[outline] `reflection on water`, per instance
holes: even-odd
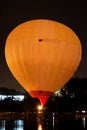
[[[4,120],[0,120],[0,130],[6,130],[10,128],[10,129],[15,130],[24,130],[24,121],[22,120],[13,120],[15,121],[8,120],[10,121]]]
[[[14,123],[13,127],[14,126],[13,130],[24,130],[24,121],[22,120],[15,120]]]
[[[43,130],[41,122],[40,124],[39,122],[37,130]]]
[[[55,113],[52,113],[52,117],[53,123],[53,130],[54,130],[55,122]]]
[[[0,130],[5,130],[5,128],[6,122],[5,124],[6,121],[5,120],[1,120],[0,123]]]
[[[86,124],[86,118],[84,117],[82,117],[82,125],[85,130]]]
[[[0,130],[66,130],[64,129],[69,130],[75,130],[73,129],[77,130],[75,129],[82,130],[87,130],[87,118],[85,117],[73,119],[72,118],[70,119],[64,119],[64,118],[60,120],[56,120],[55,115],[55,113],[53,113],[52,116],[52,120],[45,119],[43,120],[35,121],[31,121],[27,119],[26,120],[24,119],[15,119],[17,120],[6,119],[4,120],[0,119]]]

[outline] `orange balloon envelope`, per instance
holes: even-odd
[[[44,105],[49,97],[56,91],[62,87],[73,75],[77,69],[77,68],[80,63],[82,53],[81,44],[79,39],[76,35],[71,29],[64,25],[55,21],[50,20],[38,19],[36,20],[32,20],[21,24],[14,29],[9,35],[6,41],[5,51],[5,55],[8,66],[14,76],[18,81],[32,97],[39,98],[41,102],[42,105]]]

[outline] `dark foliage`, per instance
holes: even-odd
[[[70,112],[75,112],[77,110],[86,110],[87,108],[87,101],[86,103],[87,95],[87,79],[83,78],[84,79],[76,78],[71,78],[73,79],[69,80],[61,90],[60,92],[61,92],[62,97],[58,96],[58,95],[56,96],[52,95],[47,102],[44,107],[44,108],[50,112],[56,111],[59,112],[65,112],[63,111]],[[25,98],[25,100],[20,102],[16,101],[13,101],[12,98],[8,98],[3,101],[0,101],[0,111],[19,111],[17,112],[26,111],[37,111],[36,108],[37,105],[40,104],[39,100],[37,99],[30,98],[32,97],[26,92],[27,93],[22,93],[12,89],[5,88],[1,88],[0,90],[0,94],[9,95],[13,95],[20,94],[18,95],[24,94]]]

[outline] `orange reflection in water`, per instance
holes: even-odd
[[[41,124],[38,125],[38,130],[43,130],[43,129]]]
[[[43,126],[43,122],[41,121],[39,122],[38,122],[37,126],[38,124],[38,129],[36,130],[44,130]]]

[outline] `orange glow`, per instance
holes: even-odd
[[[40,104],[37,108],[39,109],[37,110],[42,110],[43,108],[42,104],[41,106]]]
[[[37,20],[32,20],[19,25],[10,33],[7,39],[5,49],[5,55],[8,66],[14,76],[18,81],[32,97],[38,97],[43,105],[45,104],[47,100],[51,95],[53,93],[62,87],[73,75],[77,69],[79,64],[80,64],[82,52],[80,41],[76,35],[71,29],[64,25],[60,23],[54,21],[48,20],[43,20],[39,19]],[[39,92],[41,92],[40,91],[45,92],[42,96]],[[37,92],[37,94],[32,94],[32,92]],[[48,92],[48,96],[47,94],[46,92]]]
[[[38,130],[43,130],[42,125],[40,124],[38,124]]]
[[[44,106],[49,97],[54,93],[50,92],[44,91],[39,91],[35,90],[37,91],[29,91],[29,93],[32,97],[37,98],[39,98],[40,101],[42,106]]]

